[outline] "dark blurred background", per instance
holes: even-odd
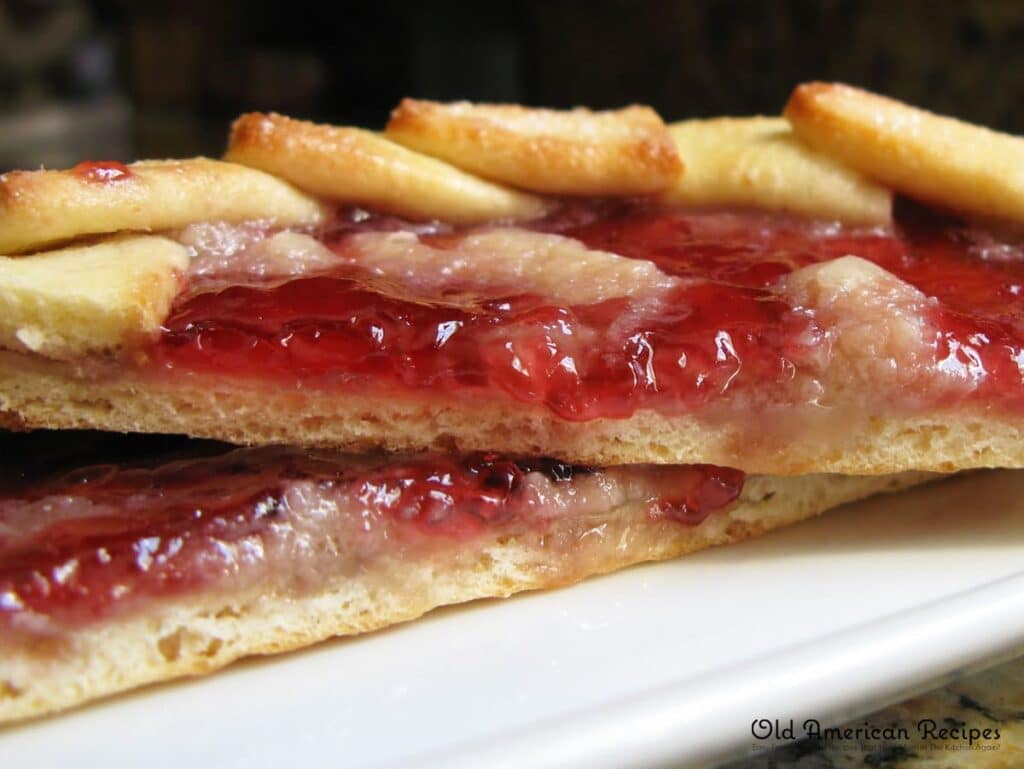
[[[1001,0],[852,2],[848,0],[745,2],[738,0],[504,0],[500,3],[452,2],[257,0],[134,2],[127,0],[0,0],[0,169],[71,165],[79,160],[220,154],[230,119],[243,110],[276,110],[299,116],[379,128],[401,96],[522,102],[534,105],[611,107],[637,101],[655,106],[665,118],[779,111],[794,83],[809,79],[834,79],[859,84],[938,110],[1021,134],[1024,125],[1024,3]]]

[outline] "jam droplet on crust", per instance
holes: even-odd
[[[291,449],[240,449],[225,454],[146,467],[99,466],[70,471],[46,481],[27,471],[0,492],[0,626],[46,634],[128,611],[150,599],[193,591],[252,588],[276,579],[309,591],[321,587],[326,575],[343,575],[381,555],[397,558],[426,549],[459,548],[482,537],[547,531],[554,521],[605,513],[622,504],[641,504],[653,522],[664,516],[692,525],[737,500],[745,482],[743,472],[707,466],[613,468],[606,470],[574,466],[548,459],[516,460],[491,454],[424,458],[388,464]]]
[[[779,284],[793,270],[853,254],[877,264],[932,297],[927,322],[934,329],[918,390],[884,393],[917,408],[973,398],[1008,408],[1024,409],[1024,248],[918,211],[902,215],[894,230],[859,229],[757,212],[696,212],[601,204],[573,204],[559,216],[531,226],[577,239],[591,248],[655,262],[664,273],[684,279],[659,298],[625,296],[590,305],[561,306],[529,294],[482,297],[472,306],[406,300],[379,292],[347,275],[305,276],[270,286],[238,285],[181,295],[150,355],[151,365],[167,372],[200,372],[336,389],[370,388],[376,393],[462,393],[485,399],[509,399],[542,408],[567,421],[627,417],[643,407],[680,414],[734,398],[745,411],[753,404],[804,405],[828,381],[823,366],[829,331],[812,309],[794,304]],[[962,369],[971,385],[960,390],[928,389],[929,375],[947,375]],[[455,248],[463,234],[419,234],[436,247]],[[347,229],[338,225],[327,240],[330,247],[343,250]],[[390,231],[401,225],[390,219],[380,225]],[[360,222],[361,232],[373,226],[373,217]]]
[[[128,180],[133,174],[128,166],[118,161],[84,161],[73,167],[72,173],[79,178],[89,182],[100,183],[113,183]]]

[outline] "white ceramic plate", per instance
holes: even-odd
[[[1024,473],[1001,472],[949,480],[896,497],[878,498],[755,541],[596,579],[574,588],[440,611],[416,623],[266,661],[244,663],[205,680],[158,687],[0,734],[0,762],[5,767],[68,765],[181,769],[192,767],[472,767],[477,768],[702,766],[751,751],[753,719],[845,719],[934,684],[950,674],[1024,651]]]

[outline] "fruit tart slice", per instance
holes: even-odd
[[[0,447],[20,464],[9,465],[0,486],[0,722],[30,717],[151,682],[214,670],[242,656],[291,650],[332,636],[364,632],[413,618],[437,606],[575,582],[588,576],[746,538],[813,515],[842,502],[922,481],[921,474],[862,477],[819,475],[800,477],[747,476],[739,470],[703,465],[578,466],[550,459],[481,454],[392,457],[339,455],[328,451],[273,447],[245,449],[140,436],[98,443],[94,435],[76,452],[74,433],[0,435]],[[75,465],[79,452],[89,458],[86,466]]]
[[[610,112],[533,110],[514,106],[402,102],[384,134],[257,114],[244,115],[234,125],[226,161],[166,161],[6,174],[0,186],[0,286],[0,418],[9,427],[80,427],[189,434],[248,444],[291,444],[357,450],[497,452],[551,456],[582,464],[705,463],[776,475],[815,472],[871,473],[1021,465],[1024,458],[1024,246],[1013,225],[1020,222],[1024,142],[852,89],[818,84],[797,89],[784,118],[694,120],[668,127],[647,107]]]

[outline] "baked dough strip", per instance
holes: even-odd
[[[844,166],[866,175],[901,193],[942,208],[987,219],[1024,223],[1024,139],[923,110],[886,97],[846,85],[833,83],[808,83],[796,87],[783,113],[800,139]]]
[[[118,164],[100,164],[99,174],[88,164],[68,170],[14,171],[0,175],[0,255],[34,251],[84,236],[131,231],[150,232],[168,230],[203,220],[234,222],[260,221],[270,226],[311,226],[325,220],[327,212],[319,202],[272,175],[245,166],[204,158],[180,160],[149,160],[122,166]]]

